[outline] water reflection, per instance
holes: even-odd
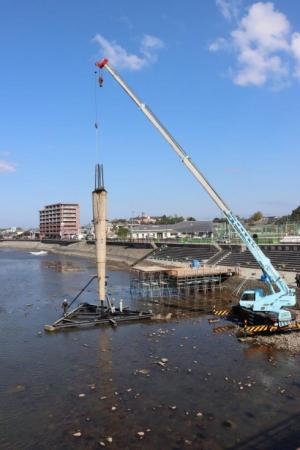
[[[66,261],[52,260],[41,260],[41,267],[44,269],[49,269],[49,268],[58,272],[64,273],[69,272],[82,272],[86,270],[86,269],[81,266],[80,265],[73,262]]]

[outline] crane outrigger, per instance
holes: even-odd
[[[113,67],[109,63],[107,58],[95,63],[99,69],[106,69],[112,76],[169,144],[182,161],[189,171],[203,187],[225,216],[227,220],[251,253],[255,259],[262,271],[261,281],[265,283],[268,289],[268,293],[266,295],[263,289],[248,290],[244,291],[239,302],[239,311],[245,318],[249,314],[252,318],[256,316],[260,323],[265,323],[272,324],[279,328],[288,326],[294,322],[294,314],[287,307],[295,306],[296,300],[295,289],[289,287],[285,281],[273,266],[270,260],[265,255],[246,229],[226,204],[180,145],[152,112],[147,105],[141,101],[125,82]]]

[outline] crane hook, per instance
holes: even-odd
[[[104,81],[103,77],[100,75],[98,79],[98,83],[100,87],[103,87]]]

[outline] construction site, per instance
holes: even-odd
[[[247,276],[236,290],[240,295],[239,303],[226,310],[217,311],[214,304],[213,313],[233,321],[243,329],[245,335],[257,332],[280,333],[300,330],[300,325],[295,309],[297,301],[295,288],[291,286],[285,275],[277,270],[290,268],[295,272],[298,267],[298,246],[286,246],[290,260],[280,264],[280,252],[282,248],[259,246],[245,226],[216,191],[190,157],[166,128],[145,104],[131,89],[116,70],[111,66],[107,57],[95,63],[97,69],[99,87],[103,88],[104,72],[108,72],[120,87],[129,97],[180,159],[188,171],[220,210],[228,223],[240,240],[243,245],[226,247],[217,244],[202,246],[154,245],[151,252],[134,264],[133,273],[130,284],[130,293],[135,297],[163,303],[167,302],[168,306],[175,306],[180,300],[188,308],[188,298],[196,299],[201,295],[205,296],[208,291],[213,292],[217,289],[221,291],[223,282],[235,275],[240,275],[240,266],[256,267],[261,270],[256,286],[247,287]],[[70,303],[65,299],[63,303],[63,316],[50,325],[45,325],[45,331],[51,332],[67,328],[91,326],[104,323],[116,326],[118,321],[151,319],[153,313],[136,310],[124,309],[123,300],[119,300],[119,307],[116,307],[107,290],[106,272],[107,254],[106,242],[107,192],[104,187],[103,165],[97,164],[95,174],[95,188],[92,195],[97,273],[96,277],[98,288],[98,304],[81,303],[76,309],[68,310],[87,288],[91,281],[86,284]],[[98,140],[98,126],[96,121],[96,137]]]
[[[187,238],[171,238],[171,230],[157,232],[154,239],[140,240],[137,228],[127,240],[107,239],[108,191],[104,182],[104,165],[96,162],[91,200],[93,239],[73,242],[69,239],[0,243],[0,277],[3,295],[0,307],[0,334],[3,344],[3,367],[0,374],[1,404],[5,406],[0,418],[0,447],[6,450],[94,449],[104,447],[119,450],[152,450],[157,448],[177,450],[189,448],[208,450],[294,450],[299,447],[299,436],[300,298],[300,245],[296,242],[260,242],[211,184],[196,164],[152,111],[134,92],[114,67],[114,52],[108,51],[112,61],[107,58],[96,61],[94,69],[95,89],[103,88],[106,74],[112,78],[114,86],[129,97],[133,104],[175,154],[187,173],[211,200],[234,235],[234,239],[213,240],[212,232],[200,242],[189,242]],[[56,203],[54,212],[42,210],[43,233],[47,228],[46,219],[51,216],[51,230],[58,228],[64,204]],[[149,49],[160,44],[147,34],[140,49],[148,65]],[[96,116],[95,125],[97,158],[100,154],[97,101],[95,102]],[[132,56],[116,46],[123,58],[132,60]],[[71,224],[74,212],[69,212],[67,223]],[[104,97],[103,104],[107,107],[109,97]],[[144,60],[133,58],[136,64]],[[80,205],[72,204],[77,211]]]
[[[175,307],[181,310],[196,311],[209,311],[213,306],[208,302],[206,294],[209,292],[215,293],[216,289],[220,294],[224,287],[223,282],[234,275],[238,275],[237,268],[204,266],[200,268],[180,267],[166,267],[151,265],[142,266],[136,265],[131,271],[130,292],[133,297],[142,299],[162,306]]]

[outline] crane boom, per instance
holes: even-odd
[[[121,77],[114,68],[113,69],[106,58],[101,61],[96,63],[97,67],[106,69],[118,83],[170,145],[182,161],[187,168],[201,185],[224,214],[228,221],[251,253],[257,262],[263,272],[264,280],[268,285],[272,294],[263,297],[264,300],[259,300],[250,305],[255,311],[275,311],[279,310],[284,306],[294,306],[296,301],[294,291],[288,287],[285,281],[276,270],[246,229],[218,194],[195,164],[183,149],[145,103],[142,102]],[[273,285],[277,286],[277,292],[275,292]]]

